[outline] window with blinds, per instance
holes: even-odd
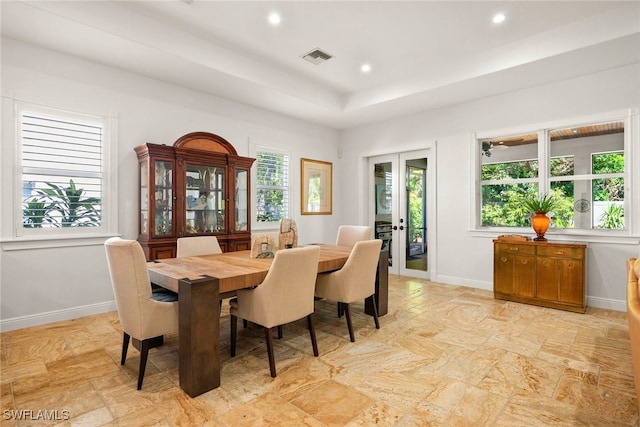
[[[256,155],[257,174],[256,179],[256,218],[257,222],[275,222],[281,219],[289,217],[289,157],[286,153],[271,151],[258,151]]]
[[[46,114],[24,110],[19,115],[19,133],[22,174],[22,227],[28,228],[98,227],[102,225],[103,171],[104,134],[105,124],[103,119],[64,113]]]

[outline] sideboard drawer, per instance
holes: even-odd
[[[497,252],[527,255],[534,255],[536,252],[536,247],[533,245],[526,245],[524,244],[520,245],[511,243],[495,243],[495,249]]]
[[[541,245],[537,247],[537,254],[542,256],[546,256],[568,258],[582,258],[584,255],[584,248],[577,248],[564,246],[560,247],[556,246],[557,245],[551,246]]]

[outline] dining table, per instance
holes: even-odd
[[[220,304],[221,298],[232,296],[237,290],[258,286],[265,278],[273,260],[269,258],[252,258],[250,250],[200,256],[160,259],[147,263],[150,282],[178,293],[179,323],[178,332],[179,352],[179,386],[191,397],[197,396],[220,386],[219,330],[220,326]],[[352,247],[321,244],[318,266],[318,274],[339,270],[346,263]]]

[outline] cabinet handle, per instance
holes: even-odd
[[[528,264],[528,260],[526,259],[522,259],[521,262],[523,264]]]
[[[554,251],[555,254],[560,255],[564,254],[564,250],[558,250]]]
[[[566,266],[570,269],[573,269],[575,267],[574,264],[575,263],[570,263]]]
[[[509,247],[509,250],[512,251],[517,251],[520,249],[517,247]]]
[[[507,257],[501,257],[501,262],[505,263],[509,260],[508,259]]]

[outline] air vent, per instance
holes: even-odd
[[[316,65],[326,61],[332,58],[333,56],[325,52],[318,48],[317,48],[301,56],[303,59]]]

